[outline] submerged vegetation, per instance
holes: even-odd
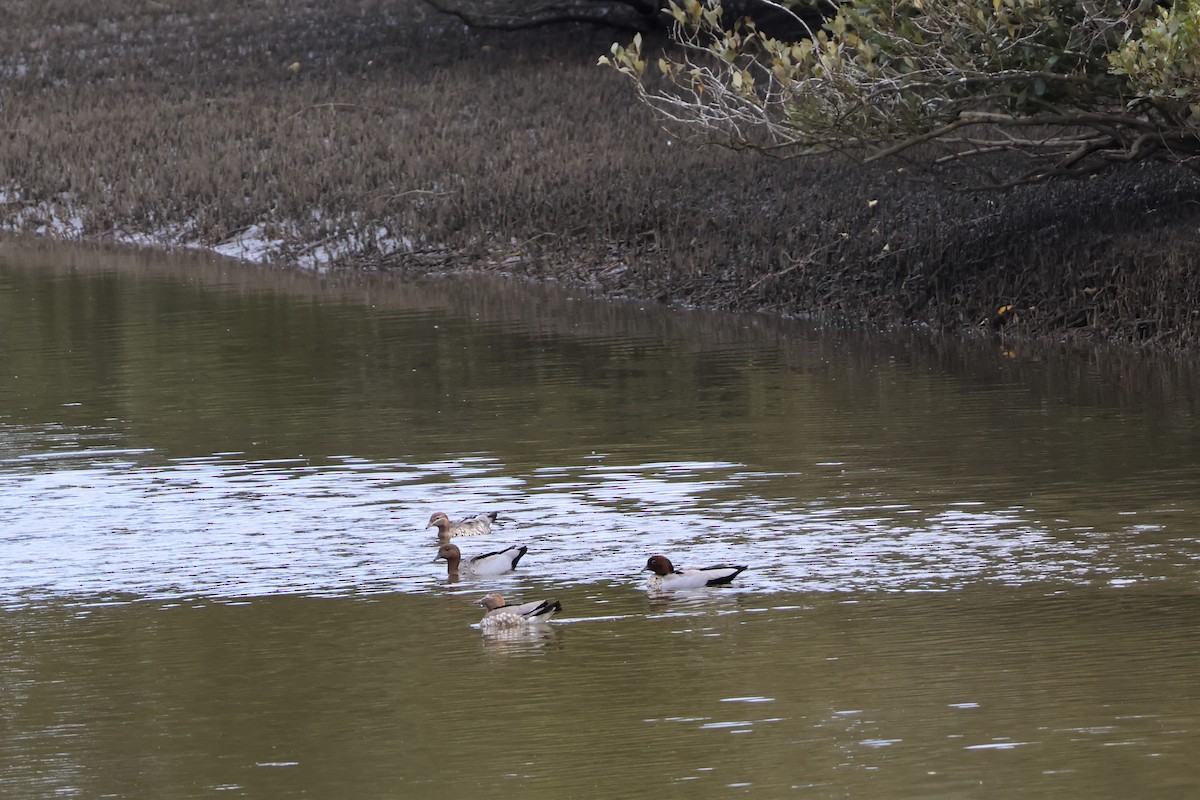
[[[557,24],[519,32],[475,30],[417,0],[340,0],[324,3],[271,0],[96,0],[11,3],[0,36],[0,228],[67,238],[213,248],[232,254],[323,268],[441,271],[479,268],[584,283],[612,294],[733,309],[763,309],[871,324],[922,323],[944,328],[1003,329],[1010,334],[1151,343],[1166,347],[1200,346],[1200,278],[1190,266],[1197,260],[1200,189],[1188,175],[1150,162],[1080,181],[1019,187],[1003,193],[965,194],[917,181],[893,164],[859,165],[833,154],[783,161],[680,143],[638,101],[621,74],[594,66],[613,38],[612,30]]]

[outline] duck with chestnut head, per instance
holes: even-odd
[[[650,557],[643,571],[652,572],[647,581],[649,588],[656,590],[683,590],[728,584],[748,567],[744,565],[716,565],[698,568],[675,568],[668,557],[656,554]]]
[[[528,549],[526,545],[515,545],[504,549],[470,557],[464,558],[459,547],[449,542],[445,542],[440,545],[434,561],[443,560],[447,562],[448,576],[453,577],[488,577],[500,575],[513,571]]]

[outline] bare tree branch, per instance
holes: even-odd
[[[523,2],[519,0],[424,0],[437,11],[456,17],[470,27],[512,31],[565,23],[584,23],[637,32],[646,31],[662,25],[656,18],[661,15],[658,4],[644,0],[559,0],[555,2]]]
[[[601,60],[635,79],[638,96],[677,129],[711,141],[785,157],[833,151],[855,154],[863,164],[903,155],[934,174],[957,180],[947,172],[1006,152],[1040,161],[1032,170],[1015,161],[1008,174],[988,182],[989,187],[1091,174],[1111,167],[1153,159],[1194,167],[1200,156],[1200,5],[1121,0],[942,0],[922,3],[900,0],[842,0],[819,33],[793,14],[803,35],[790,41],[766,34],[750,19],[731,25],[719,0],[668,0],[676,48],[654,61],[664,80],[650,80],[639,40]],[[759,0],[760,5],[786,15],[801,4],[798,0]],[[961,174],[973,181],[990,169]]]

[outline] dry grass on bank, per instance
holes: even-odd
[[[1025,189],[1002,195],[959,195],[904,181],[891,169],[862,170],[837,159],[781,162],[711,148],[696,150],[671,142],[617,74],[594,65],[615,34],[572,27],[505,35],[473,32],[434,14],[419,0],[180,0],[167,4],[149,0],[29,1],[9,4],[12,22],[0,28],[0,226],[67,236],[235,246],[270,241],[266,256],[285,262],[429,269],[486,267],[593,282],[610,291],[721,307],[760,308],[877,321],[972,327],[1003,303],[1022,309],[1013,326],[1038,334],[1073,331],[1125,340],[1190,345],[1200,342],[1200,281],[1194,274],[1200,194],[1190,178],[1150,167],[1082,183]]]

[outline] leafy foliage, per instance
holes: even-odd
[[[1200,149],[1200,3],[1193,0],[1162,5],[1146,0],[854,0],[840,3],[822,25],[793,40],[767,36],[749,17],[729,22],[719,0],[672,0],[668,8],[678,49],[664,54],[649,75],[640,37],[600,60],[635,79],[640,97],[671,120],[735,146],[793,155],[836,150],[856,153],[866,161],[899,154],[947,179],[1000,186],[1095,173],[1110,166],[1157,158],[1196,168]],[[798,4],[764,3],[794,13]],[[1014,151],[1033,158],[999,158]],[[917,147],[935,141],[943,147]]]

